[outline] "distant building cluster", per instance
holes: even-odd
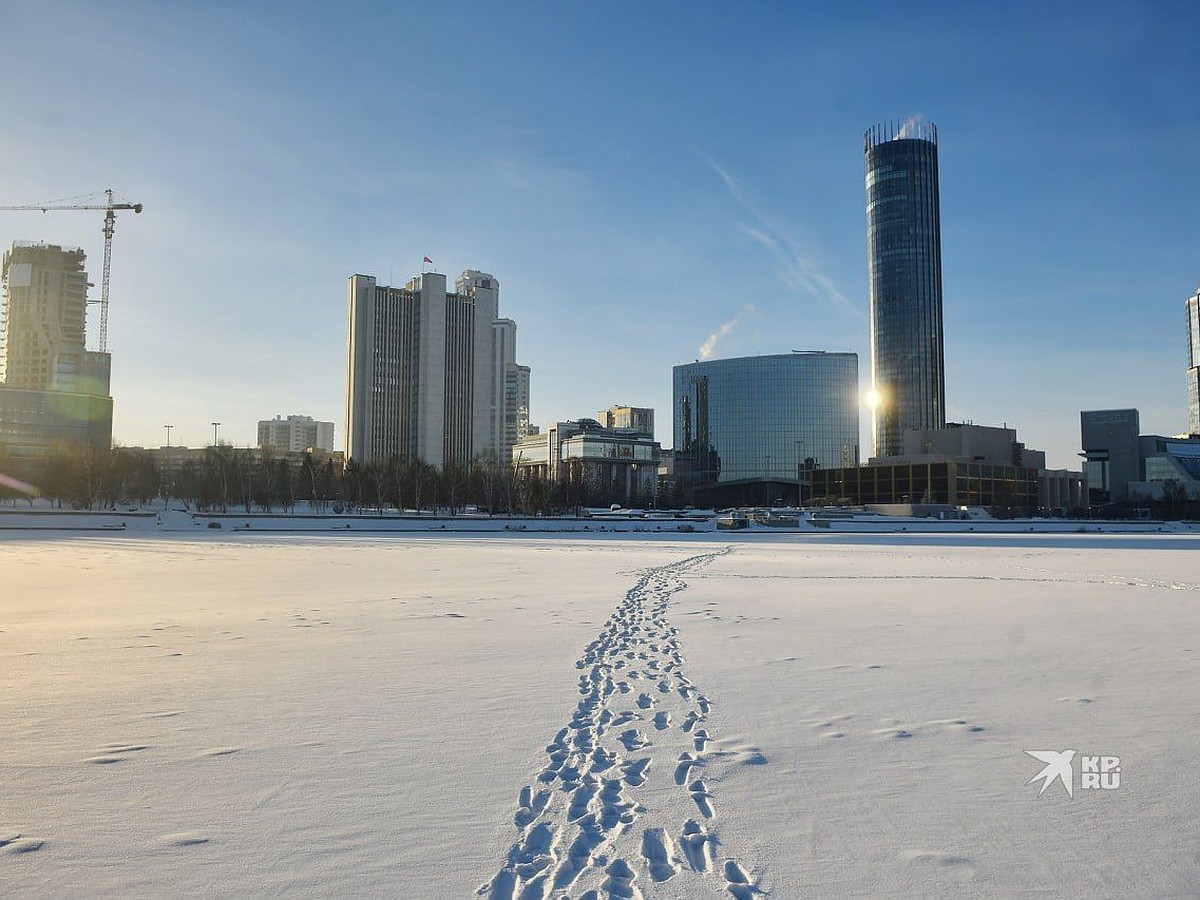
[[[1185,300],[1185,331],[1187,348],[1186,395],[1188,435],[1141,434],[1139,410],[1132,408],[1086,410],[1080,412],[1080,432],[1087,505],[1100,509],[1108,508],[1146,511],[1149,503],[1180,507],[1189,500],[1200,499],[1200,295],[1199,291]]]
[[[629,505],[649,505],[657,499],[661,446],[642,426],[624,427],[603,424],[596,419],[583,418],[574,421],[554,422],[538,433],[524,437],[513,449],[513,465],[523,478],[540,477],[550,484],[567,484],[576,487],[581,504],[602,498]],[[653,415],[651,410],[640,409],[638,413]]]
[[[493,275],[469,268],[456,279],[454,292],[447,291],[445,275],[429,272],[411,278],[403,288],[381,286],[373,276],[355,274],[349,281],[349,334],[347,354],[346,457],[362,463],[391,458],[423,462],[441,469],[454,465],[466,470],[482,462],[513,468],[519,478],[570,487],[577,499],[617,498],[625,502],[654,502],[658,492],[661,447],[654,439],[654,410],[616,404],[592,418],[555,422],[540,430],[530,419],[530,368],[517,362],[515,320],[499,316],[499,282]]]
[[[318,421],[308,416],[290,415],[285,418],[277,415],[273,420],[259,420],[257,431],[257,446],[261,449],[268,449],[280,452],[303,453],[309,451],[318,451],[331,452],[334,448],[334,423]]]
[[[872,368],[869,398],[873,408],[873,453],[868,466],[860,466],[858,413],[861,399],[855,353],[815,351],[734,359],[699,361],[674,368],[673,402],[674,448],[664,463],[664,480],[685,498],[715,506],[812,502],[816,498],[835,503],[954,503],[961,499],[1013,495],[1015,505],[1031,508],[1038,504],[1039,468],[1014,460],[1007,450],[997,464],[948,452],[913,454],[910,444],[914,433],[927,444],[948,442],[961,432],[942,433],[946,426],[937,132],[931,122],[873,126],[864,136]]]
[[[815,351],[702,361],[674,367],[671,420],[674,449],[664,451],[654,441],[654,412],[648,409],[615,405],[592,418],[555,422],[540,431],[530,423],[528,369],[515,363],[515,322],[497,317],[497,285],[491,276],[468,269],[447,294],[443,275],[421,274],[402,289],[380,287],[368,276],[352,277],[346,453],[360,461],[395,454],[439,465],[495,454],[524,476],[606,492],[630,500],[652,494],[676,502],[718,506],[814,502],[898,506],[985,506],[1017,513],[1067,514],[1093,504],[1128,499],[1128,488],[1162,476],[1189,477],[1190,441],[1122,436],[1093,447],[1093,425],[1084,424],[1085,472],[1046,469],[1044,452],[1027,449],[1013,428],[946,422],[942,279],[937,132],[932,122],[875,125],[864,136],[871,360],[872,452],[865,463],[860,461],[858,357],[854,353]],[[1200,291],[1187,302],[1189,345],[1188,391],[1189,427],[1200,433]]]
[[[110,354],[86,350],[87,277],[84,251],[50,244],[15,242],[3,256],[3,305],[0,311],[0,443],[6,452],[19,456],[42,455],[57,444],[74,443],[105,449],[111,446],[113,401],[110,395]]]
[[[958,506],[977,506],[1014,514],[1043,514],[1064,515],[1086,506],[1082,474],[1065,470],[1047,470],[1043,451],[1029,449],[1017,439],[1016,429],[965,423],[950,423],[940,428],[903,430],[902,453],[870,458],[863,467],[815,468],[806,474],[813,498],[836,504],[850,498],[861,504],[908,508]]]
[[[1200,432],[1185,436],[1144,435],[1140,433],[1140,415],[1136,408],[1083,411],[1080,415],[1081,436],[1088,501],[1093,506],[1135,506],[1167,498],[1171,491],[1178,492],[1180,499],[1200,497]]]

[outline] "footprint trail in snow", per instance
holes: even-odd
[[[718,840],[719,811],[716,792],[704,778],[707,767],[737,753],[709,749],[720,744],[707,723],[713,702],[687,677],[678,632],[665,617],[671,596],[687,587],[682,577],[725,553],[727,549],[644,571],[577,662],[580,701],[570,719],[546,747],[546,762],[519,792],[513,821],[519,833],[500,869],[476,894],[489,900],[601,900],[654,896],[654,884],[678,877],[695,881],[694,893],[748,898],[765,895],[748,868],[727,854]]]

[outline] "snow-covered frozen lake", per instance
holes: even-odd
[[[43,535],[15,532],[0,535],[0,893],[22,896],[305,896],[658,898],[913,895],[1183,896],[1200,886],[1200,793],[1194,767],[1200,740],[1200,537],[1160,535],[433,535]],[[1061,781],[1029,783],[1044,765],[1024,751],[1073,751],[1070,797]],[[1085,789],[1087,758],[1120,757],[1118,787]]]

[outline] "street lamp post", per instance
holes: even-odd
[[[214,448],[219,445],[218,434],[218,427],[222,424],[219,422],[210,422],[214,429],[214,439],[213,444]]]
[[[768,453],[765,457],[764,488],[764,504],[767,508],[771,508],[771,476],[770,461],[771,457]]]
[[[802,461],[802,451],[804,444],[804,440],[795,440],[796,450],[797,495],[797,507],[802,509],[803,505]]]
[[[932,465],[931,442],[927,439],[923,441],[923,449],[926,456],[926,484],[924,493],[921,499],[921,503],[931,503],[935,502],[933,491],[932,476]]]
[[[171,462],[170,454],[171,444],[171,430],[175,427],[171,424],[163,424],[166,431],[166,439],[164,475],[164,509],[169,503],[170,492]]]

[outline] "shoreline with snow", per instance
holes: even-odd
[[[448,515],[379,513],[365,510],[352,513],[222,513],[150,508],[96,511],[12,507],[0,509],[0,532],[42,531],[55,532],[132,532],[195,533],[205,529],[224,532],[319,533],[402,533],[425,532],[466,533],[561,533],[686,534],[717,531],[716,514],[676,513],[625,516],[616,512],[589,516],[518,517],[469,514]],[[837,520],[815,527],[810,519],[801,518],[799,525],[761,525],[754,523],[740,533],[762,535],[839,533],[1046,534],[1200,534],[1200,522],[1172,521],[1029,519],[917,519],[909,517],[872,516]]]

